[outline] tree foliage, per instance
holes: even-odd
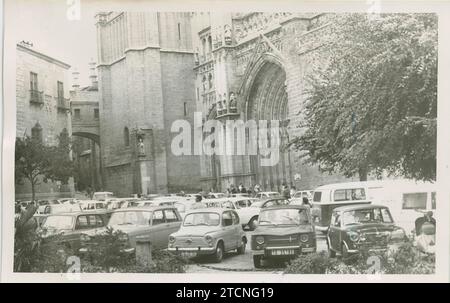
[[[23,138],[16,138],[15,149],[15,180],[16,184],[22,184],[25,179],[30,182],[32,191],[32,200],[35,200],[35,188],[40,182],[59,181],[66,185],[73,173],[73,163],[70,157],[70,138],[67,131],[63,131],[58,137],[58,146],[48,146],[44,144],[39,140],[26,136]]]
[[[321,49],[328,63],[312,69],[307,78],[308,85],[305,112],[304,134],[293,141],[293,145],[298,149],[304,151],[306,162],[318,163],[322,171],[340,172],[348,177],[358,174],[363,181],[369,173],[381,174],[385,172],[406,177],[427,180],[435,179],[436,169],[437,68],[437,18],[435,14],[382,14],[374,17],[364,14],[350,14],[339,16],[331,26],[330,34],[323,39],[327,42]]]

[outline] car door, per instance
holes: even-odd
[[[333,212],[328,232],[328,240],[330,245],[333,250],[338,250],[340,249],[339,245],[340,241],[340,227],[341,223],[340,214],[337,212]]]
[[[241,240],[241,236],[242,226],[239,219],[239,215],[234,211],[232,211],[231,214],[232,214],[234,231],[233,238],[234,243],[236,248],[239,247]]]
[[[233,221],[232,211],[224,211],[222,215],[222,223],[223,235],[225,250],[228,251],[236,248],[235,233],[235,229]]]
[[[167,228],[167,238],[173,233],[179,230],[181,223],[181,219],[176,210],[174,209],[165,209],[164,211],[164,215]]]
[[[152,214],[150,237],[151,238],[152,246],[157,249],[159,249],[167,247],[168,243],[168,236],[167,227],[165,222],[163,210],[155,210]]]

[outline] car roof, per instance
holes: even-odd
[[[388,208],[387,206],[375,204],[357,204],[355,205],[350,205],[338,207],[333,210],[333,211],[338,212],[344,211],[359,210],[365,209],[380,208]]]
[[[290,204],[288,205],[276,205],[268,207],[262,209],[262,211],[268,210],[281,209],[309,209],[309,206],[300,205],[296,204]]]
[[[195,209],[188,211],[186,215],[188,214],[195,213],[212,213],[210,212],[217,213],[222,213],[226,211],[231,211],[233,210],[226,208],[212,207],[210,208],[203,208]]]
[[[85,215],[100,214],[105,214],[113,212],[110,210],[105,210],[101,209],[103,210],[93,210],[79,211],[65,212],[50,214],[47,215],[50,216],[56,216],[60,215],[69,216]]]
[[[326,190],[333,189],[345,189],[360,188],[364,188],[368,185],[366,181],[362,181],[356,182],[357,181],[353,182],[337,183],[329,184],[317,187],[314,191]]]
[[[151,206],[147,207],[136,207],[122,208],[114,210],[113,212],[118,212],[135,211],[152,211],[168,209],[176,209],[176,207],[168,206]]]

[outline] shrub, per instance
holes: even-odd
[[[381,253],[362,252],[345,265],[341,260],[334,258],[329,258],[327,253],[321,252],[308,255],[302,255],[290,262],[287,266],[284,272],[294,274],[393,274],[430,274],[434,273],[435,267],[435,259],[434,255],[426,255],[417,250],[418,249],[409,241],[401,245],[395,250],[391,250]]]
[[[284,272],[292,274],[325,274],[329,270],[334,268],[339,265],[336,259],[329,258],[327,253],[323,251],[305,255],[301,255],[297,258],[289,262]]]

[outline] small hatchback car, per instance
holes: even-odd
[[[343,259],[345,260],[363,250],[368,251],[384,251],[388,249],[390,245],[395,245],[408,239],[405,232],[401,227],[396,226],[390,213],[388,207],[384,206],[370,204],[366,205],[356,205],[339,207],[334,209],[331,218],[331,222],[327,234],[327,242],[330,256],[334,257],[338,254],[342,255]]]
[[[286,205],[284,206],[274,206],[261,209],[259,216],[258,224],[251,238],[251,247],[253,255],[253,260],[255,268],[260,268],[262,264],[262,259],[279,258],[292,258],[304,253],[311,253],[316,251],[316,241],[315,230],[311,218],[309,207],[300,205]]]
[[[244,254],[247,241],[244,231],[240,223],[238,214],[233,210],[222,208],[206,208],[188,211],[185,216],[181,228],[176,232],[169,236],[169,241],[168,250],[172,252],[178,253],[188,258],[191,258],[203,255],[209,255],[213,257],[215,262],[221,262],[225,252],[236,250],[240,254]]]

